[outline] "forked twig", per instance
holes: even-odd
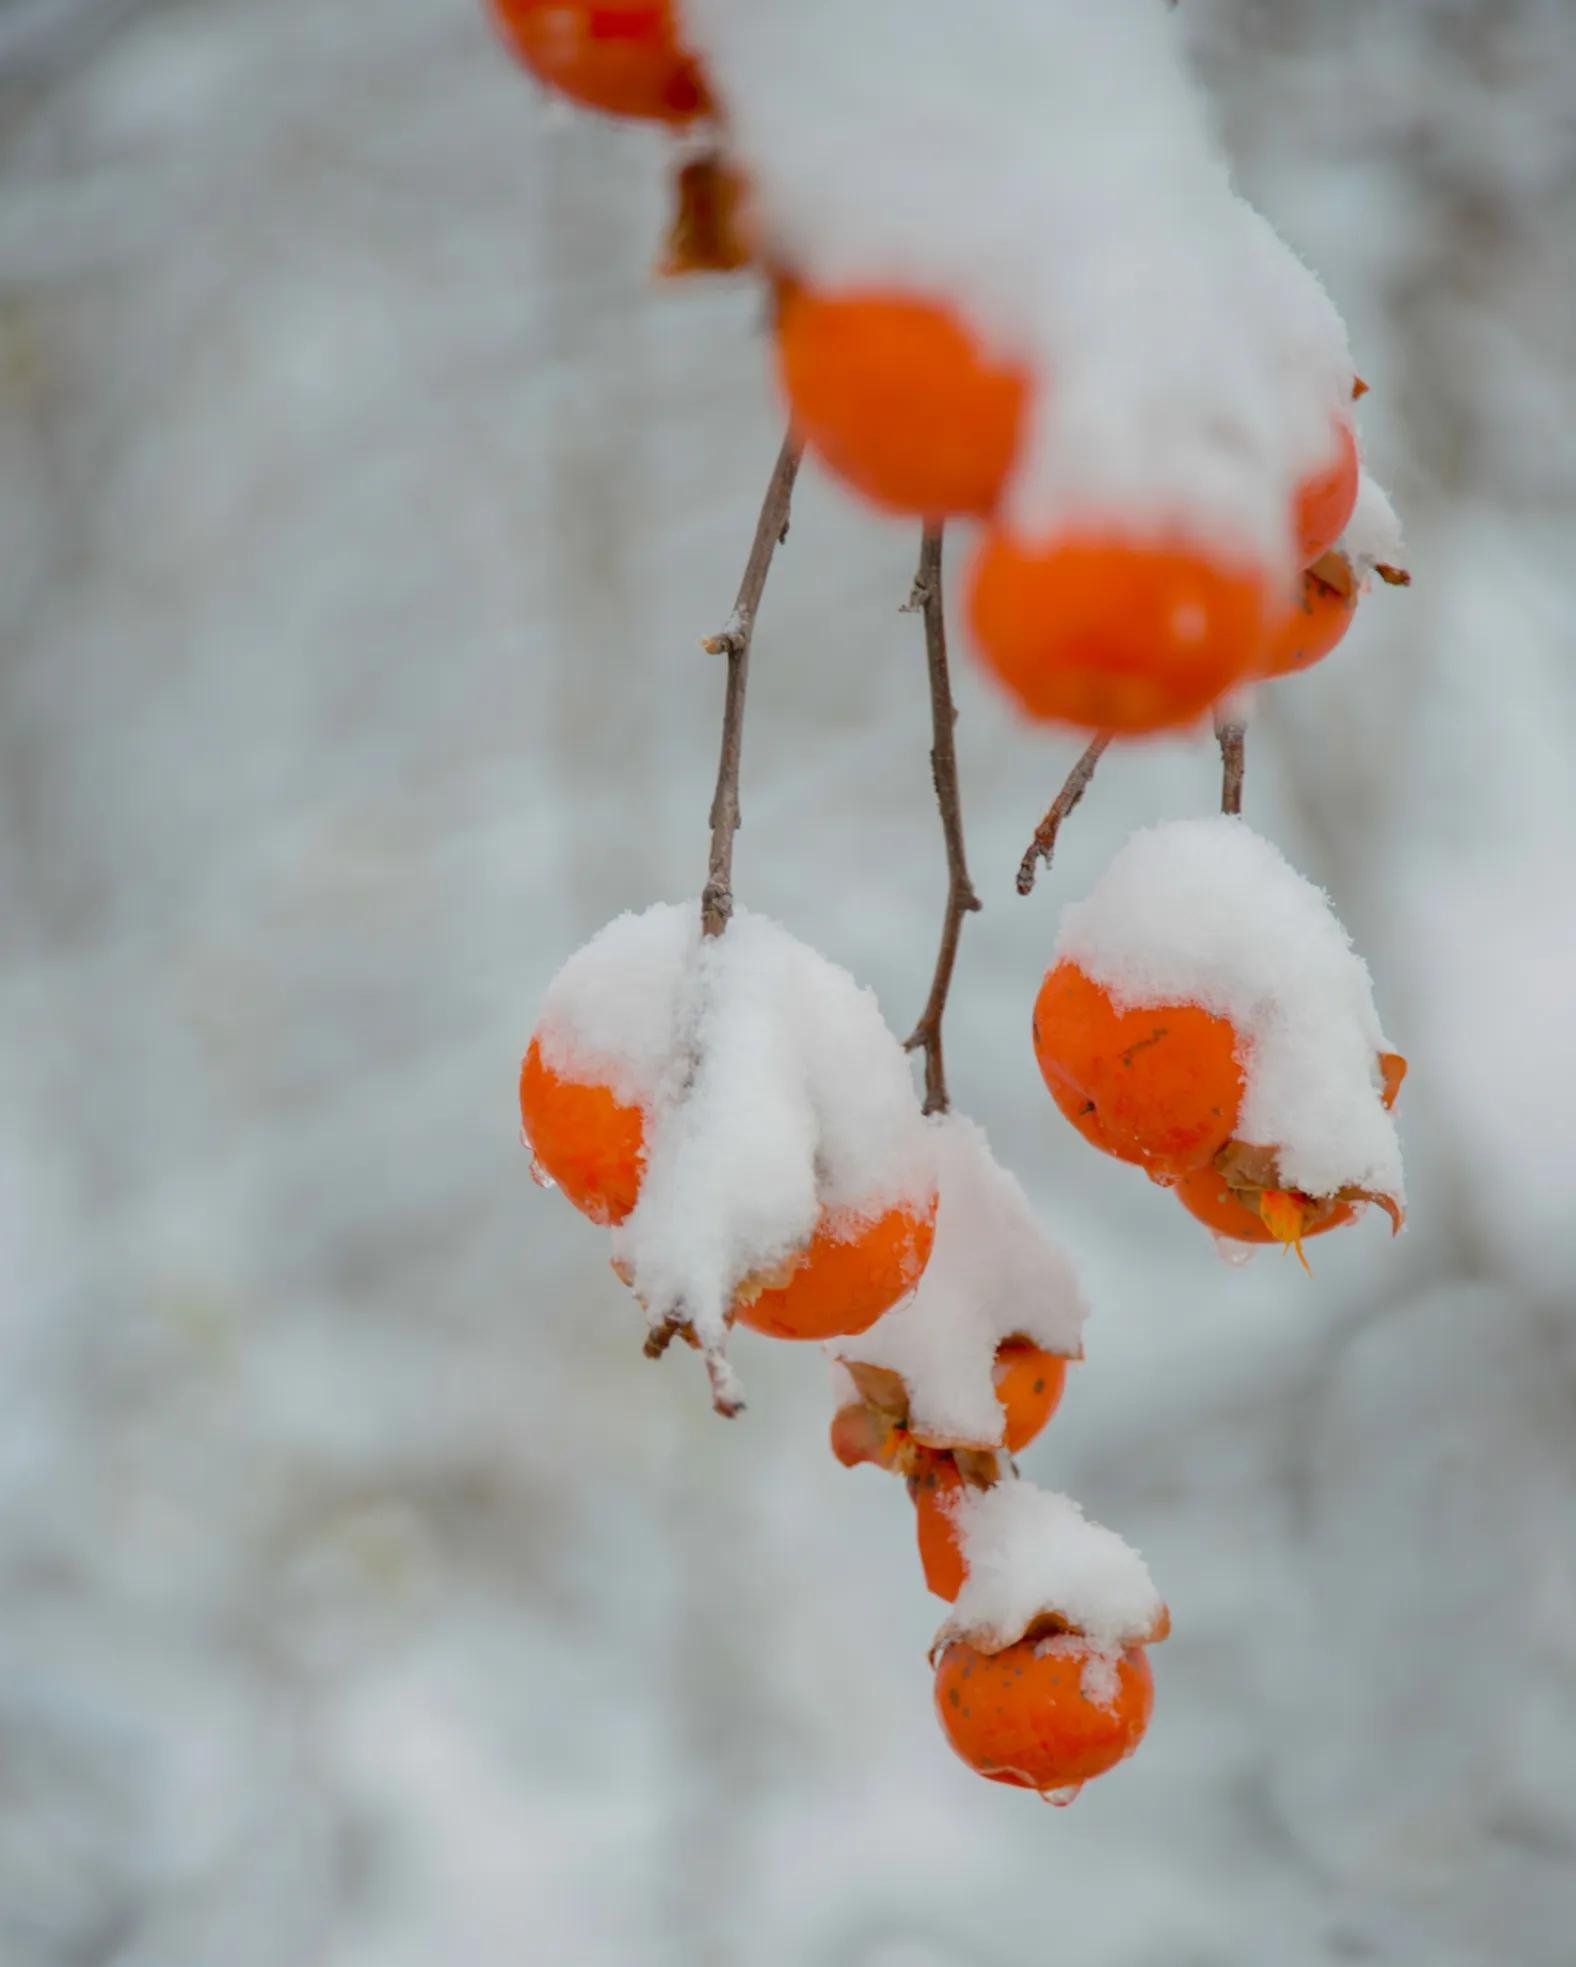
[[[933,733],[931,756],[932,777],[943,830],[948,874],[948,889],[939,948],[930,993],[921,1016],[905,1044],[905,1050],[923,1049],[925,1056],[925,1114],[945,1113],[949,1106],[944,1065],[942,1026],[965,913],[981,908],[967,869],[954,733],[957,714],[951,693],[944,616],[942,577],[942,531],[938,524],[923,531],[919,564],[906,608],[923,614]]]
[[[733,913],[732,868],[734,836],[740,823],[739,780],[749,659],[756,615],[775,550],[787,536],[791,498],[802,449],[790,430],[784,440],[766,490],[734,608],[722,630],[701,644],[708,653],[727,655],[728,667],[718,774],[709,816],[711,835],[708,876],[701,903],[703,935],[720,936]]]
[[[1217,711],[1214,726],[1222,761],[1222,783],[1221,810],[1223,814],[1240,816],[1242,810],[1243,788],[1245,769],[1245,726],[1243,722],[1226,716]]]
[[[791,431],[784,439],[766,489],[734,607],[722,630],[700,644],[710,655],[725,654],[728,663],[717,779],[709,814],[711,833],[707,881],[700,901],[703,936],[721,936],[733,913],[732,866],[734,837],[740,824],[739,784],[749,661],[755,620],[776,548],[787,536],[792,493],[802,452]],[[643,1348],[648,1359],[661,1360],[676,1337],[703,1353],[715,1411],[730,1418],[743,1410],[742,1388],[716,1344],[702,1344],[682,1304],[671,1307],[649,1325]]]
[[[1081,800],[1094,774],[1097,764],[1111,740],[1108,732],[1095,736],[1075,764],[1038,827],[1020,863],[1016,883],[1018,893],[1026,897],[1034,888],[1038,862],[1050,866],[1060,826]]]

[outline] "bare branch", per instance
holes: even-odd
[[[923,613],[933,729],[931,768],[946,850],[948,889],[939,949],[929,997],[905,1049],[923,1049],[925,1056],[925,1114],[945,1113],[949,1106],[943,1058],[942,1026],[965,913],[981,908],[967,869],[954,733],[957,714],[951,694],[945,629],[942,578],[942,532],[939,526],[924,529],[918,566],[907,609]]]
[[[727,655],[728,667],[718,775],[710,813],[711,839],[707,882],[702,897],[702,929],[706,936],[721,935],[733,913],[732,866],[734,836],[740,823],[739,779],[749,658],[755,619],[775,549],[787,536],[792,492],[802,452],[791,431],[785,438],[765,494],[734,608],[722,630],[701,644],[708,653]]]
[[[1241,815],[1245,766],[1245,725],[1239,720],[1227,717],[1216,711],[1215,730],[1220,750],[1223,768],[1221,806],[1222,813],[1237,816]]]
[[[1097,734],[1077,761],[1038,827],[1021,861],[1016,883],[1018,894],[1026,896],[1033,890],[1039,861],[1049,868],[1061,825],[1081,800],[1110,741],[1110,733]]]

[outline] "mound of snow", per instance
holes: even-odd
[[[1382,1104],[1378,1054],[1390,1049],[1378,1021],[1369,973],[1322,891],[1293,870],[1277,849],[1234,817],[1220,816],[1152,826],[1129,838],[1084,900],[1064,909],[1055,953],[1104,986],[1118,1007],[1190,1003],[1232,1021],[1246,1084],[1237,1130],[1243,1141],[1277,1148],[1282,1180],[1317,1197],[1351,1185],[1403,1199],[1401,1152],[1393,1120]]]
[[[909,1427],[921,1438],[939,1444],[1000,1445],[1004,1418],[991,1378],[995,1352],[1002,1339],[1021,1334],[1051,1353],[1080,1358],[1086,1309],[1071,1263],[1040,1227],[1017,1180],[994,1159],[982,1128],[959,1114],[931,1121],[939,1198],[934,1245],[928,1266],[914,1294],[859,1336],[831,1342],[833,1356],[889,1369],[903,1377],[909,1397]]]
[[[1275,577],[1290,574],[1287,515],[1294,487],[1329,455],[1331,417],[1348,413],[1353,368],[1343,324],[1325,292],[1261,217],[1235,195],[1168,10],[1153,0],[926,0],[684,0],[685,27],[727,109],[729,143],[746,171],[770,258],[822,290],[894,289],[947,300],[993,352],[1025,364],[1039,385],[1005,514],[1014,528],[1039,537],[1070,521],[1191,534],[1227,557],[1253,558]]]
[[[961,1638],[987,1652],[1015,1644],[1042,1616],[1055,1615],[1101,1650],[1113,1652],[1158,1636],[1165,1628],[1166,1610],[1140,1554],[1116,1533],[1088,1520],[1074,1500],[1020,1480],[1005,1480],[986,1490],[959,1490],[952,1507],[967,1572],[951,1614],[937,1633],[936,1646]]]
[[[1394,567],[1404,567],[1406,554],[1401,524],[1391,500],[1380,484],[1364,468],[1360,474],[1357,502],[1338,547],[1365,580],[1381,564]]]
[[[908,1064],[869,990],[770,919],[739,908],[724,936],[701,937],[696,903],[619,916],[570,959],[549,989],[537,1034],[544,1059],[554,1070],[606,1084],[644,1109],[646,1166],[637,1207],[613,1235],[614,1256],[655,1324],[682,1314],[706,1349],[720,1352],[735,1288],[747,1276],[779,1267],[807,1243],[824,1209],[869,1219],[903,1203],[923,1212],[935,1193],[932,1135],[920,1113]]]

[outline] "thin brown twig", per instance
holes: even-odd
[[[1034,887],[1038,863],[1043,862],[1049,868],[1061,825],[1081,800],[1110,741],[1109,732],[1096,735],[1075,764],[1038,827],[1020,863],[1016,883],[1018,893],[1026,897]]]
[[[1215,730],[1222,761],[1222,783],[1221,810],[1223,814],[1241,816],[1245,767],[1245,726],[1242,721],[1224,716],[1218,711],[1215,718]]]
[[[940,943],[930,993],[920,1019],[905,1044],[905,1050],[923,1049],[925,1056],[925,1114],[945,1113],[950,1107],[944,1068],[942,1026],[965,914],[981,907],[967,869],[954,733],[957,714],[951,692],[945,628],[942,577],[942,530],[938,524],[923,531],[920,560],[906,609],[923,613],[933,732],[931,756],[932,777],[943,830],[948,874],[948,889]]]
[[[787,536],[792,493],[802,449],[791,431],[784,440],[766,490],[734,608],[722,631],[701,643],[709,654],[726,654],[728,665],[718,774],[709,816],[711,831],[708,877],[701,901],[703,934],[716,937],[724,931],[733,911],[732,870],[734,836],[740,823],[739,780],[749,659],[755,620],[775,549]]]

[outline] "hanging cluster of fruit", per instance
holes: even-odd
[[[928,13],[870,0],[830,71],[814,53],[842,1],[491,0],[515,50],[542,82],[583,107],[670,124],[685,133],[662,272],[753,270],[766,283],[790,432],[769,485],[733,616],[706,648],[727,658],[728,682],[708,881],[699,906],[621,916],[568,961],[551,986],[520,1074],[520,1109],[536,1175],[611,1233],[611,1263],[642,1307],[652,1357],[680,1337],[703,1359],[720,1413],[743,1406],[726,1345],[732,1328],[828,1346],[840,1381],[832,1451],[907,1480],[926,1584],[954,1608],[935,1640],[937,1714],[954,1749],[980,1773],[1063,1802],[1137,1747],[1153,1701],[1146,1651],[1171,1623],[1136,1551],[1018,1473],[1014,1458],[1047,1425],[1082,1346],[1084,1308],[1073,1273],[974,1124],[948,1110],[941,1026],[964,916],[978,905],[965,860],[941,586],[941,528],[954,518],[981,522],[967,583],[969,649],[1025,715],[1083,729],[1091,742],[1023,857],[1024,894],[1110,740],[1190,726],[1212,709],[1226,767],[1222,814],[1137,833],[1062,924],[1033,1012],[1033,1048],[1055,1105],[1092,1146],[1139,1167],[1230,1247],[1302,1244],[1378,1205],[1399,1229],[1404,1197],[1392,1108],[1406,1065],[1382,1036],[1367,972],[1322,895],[1238,818],[1249,686],[1314,664],[1340,641],[1371,578],[1404,584],[1394,512],[1361,463],[1346,335],[1317,282],[1228,187],[1150,0],[1090,11],[1067,0],[932,0]],[[923,613],[949,888],[931,996],[905,1048],[850,976],[772,922],[732,905],[731,874],[745,690],[755,618],[804,449],[869,504],[919,521],[923,541],[912,606]],[[1150,148],[1100,92],[1137,69],[1161,127]],[[1018,193],[1058,262],[1044,279],[1010,210]],[[1006,221],[962,223],[985,178]],[[1068,131],[1083,177],[1041,139],[1046,122]],[[869,124],[904,170],[871,169]],[[954,103],[979,141],[948,146]],[[949,62],[945,114],[935,93],[937,48]],[[904,1051],[924,1052],[923,1108]],[[1057,97],[1013,85],[1015,62]]]

